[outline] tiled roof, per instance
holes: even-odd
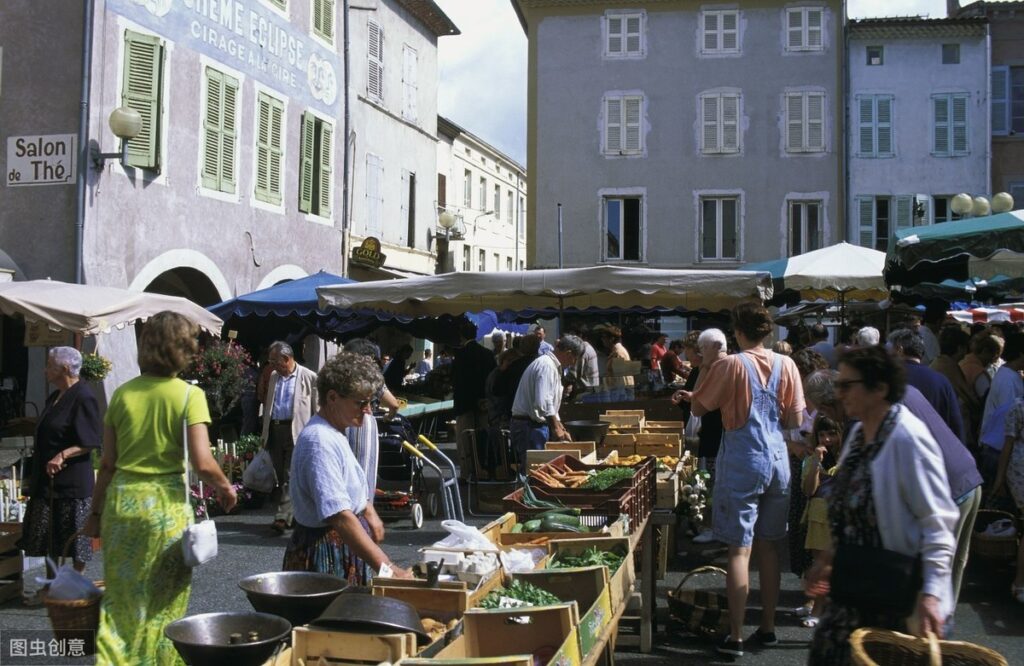
[[[1015,12],[1019,12],[1024,11],[1024,2],[1016,1],[1008,1],[988,2],[980,0],[961,7],[955,14],[957,17],[978,16],[990,16],[994,13]]]
[[[436,36],[460,35],[460,31],[454,23],[433,0],[397,0],[398,4],[408,11],[427,26]]]
[[[917,16],[874,18],[851,20],[848,25],[850,38],[856,39],[869,38],[880,39],[884,38],[891,39],[907,38],[984,37],[986,33],[987,18],[928,18]]]

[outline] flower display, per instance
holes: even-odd
[[[82,354],[82,364],[79,373],[80,378],[89,381],[100,381],[104,379],[112,369],[112,364],[110,360],[97,353]]]
[[[191,363],[181,375],[183,379],[196,381],[206,394],[211,413],[218,416],[227,413],[239,400],[243,392],[253,386],[255,373],[251,356],[241,345],[229,340],[214,340],[202,347]]]

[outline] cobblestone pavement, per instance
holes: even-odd
[[[279,569],[287,538],[271,533],[272,511],[264,510],[217,518],[221,551],[215,561],[196,569],[189,614],[250,608],[236,582],[245,576]],[[1024,606],[1014,603],[1008,593],[1012,575],[1009,565],[993,565],[975,559],[970,566],[957,614],[956,639],[970,641],[991,647],[1006,656],[1010,664],[1024,664]],[[666,592],[678,584],[684,571],[705,563],[724,563],[724,547],[696,546],[683,537],[678,544],[676,557],[665,580],[659,582],[658,632],[655,636],[655,651],[647,656],[625,647],[616,653],[616,661],[622,666],[703,663],[730,663],[729,658],[717,656],[707,641],[665,631],[667,615],[664,599]],[[786,611],[778,614],[779,646],[759,653],[750,652],[737,662],[760,665],[805,664],[811,630],[800,627],[799,620]],[[413,530],[408,520],[389,524],[385,546],[388,553],[397,563],[410,563],[418,559],[418,549],[445,536],[438,520],[428,520],[420,530]],[[49,624],[44,607],[27,607],[17,600],[0,605],[0,641],[5,631],[28,629],[49,631]],[[802,603],[799,582],[794,575],[784,575],[781,608],[791,608]],[[750,633],[755,629],[759,614],[757,577],[754,573],[747,620]],[[87,576],[102,578],[101,552],[87,568]],[[471,518],[468,522],[483,524],[485,518]]]

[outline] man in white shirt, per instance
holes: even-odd
[[[427,375],[432,371],[433,367],[432,351],[429,347],[423,350],[423,357],[417,364],[415,370],[416,374],[423,376]]]
[[[990,486],[994,482],[1002,449],[1005,439],[1005,419],[1009,408],[1017,398],[1024,397],[1024,380],[1021,375],[1024,365],[1024,333],[1011,333],[1006,339],[1001,356],[1005,363],[996,373],[986,400],[981,425],[979,467],[986,484]]]
[[[562,369],[573,366],[584,353],[583,341],[578,336],[566,335],[559,339],[551,352],[540,354],[527,368],[519,384],[512,407],[511,436],[512,445],[517,454],[521,474],[525,474],[526,450],[541,450],[547,441],[570,441],[571,437],[562,424],[558,415],[563,393],[562,380]]]

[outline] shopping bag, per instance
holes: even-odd
[[[214,521],[208,519],[199,523],[193,524],[186,529],[182,537],[182,547],[185,564],[189,567],[198,566],[212,559],[217,555],[218,549],[217,533]]]
[[[269,451],[263,447],[245,469],[242,478],[244,486],[258,492],[271,493],[277,484],[277,478]]]

